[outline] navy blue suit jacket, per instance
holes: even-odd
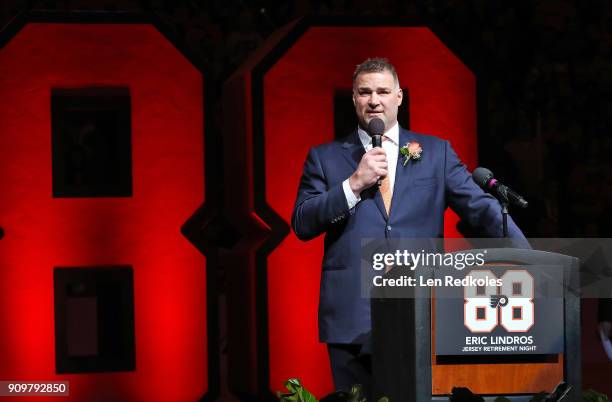
[[[464,164],[460,161],[448,142],[432,136],[419,134],[400,128],[399,141],[401,147],[411,141],[417,141],[423,149],[421,161],[409,161],[408,166],[403,166],[403,156],[398,158],[391,209],[388,217],[379,191],[364,191],[358,204],[349,211],[342,184],[356,169],[365,151],[356,131],[342,140],[321,145],[311,149],[305,163],[292,218],[292,226],[298,238],[306,241],[325,233],[319,308],[319,336],[321,341],[329,343],[361,343],[366,340],[370,329],[370,300],[361,296],[360,253],[358,247],[362,238],[435,238],[444,236],[444,211],[448,205],[464,220],[482,233],[484,237],[502,237],[501,209],[497,200],[484,192],[474,183]],[[509,219],[509,236],[528,244],[519,228]]]

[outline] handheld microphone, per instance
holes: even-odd
[[[520,207],[525,208],[528,206],[528,202],[523,197],[495,179],[493,173],[489,170],[482,167],[478,167],[473,171],[472,176],[473,180],[481,187],[486,190],[492,190],[502,201],[509,202]]]
[[[382,119],[378,118],[373,118],[368,124],[367,132],[372,138],[372,144],[373,148],[378,147],[382,147],[382,136],[384,133],[384,123]],[[381,182],[380,177],[377,182],[377,185],[380,186]]]
[[[378,118],[374,118],[368,123],[368,127],[367,129],[368,133],[372,138],[372,143],[373,147],[382,147],[382,136],[384,133],[384,123],[382,119]]]

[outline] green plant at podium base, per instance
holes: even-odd
[[[276,392],[280,402],[319,402],[301,383],[299,379],[290,379],[284,384],[288,391],[284,393],[280,391]],[[349,392],[341,391],[337,391],[324,397],[320,402],[367,402],[366,398],[362,396],[362,389],[361,385],[354,385]],[[383,397],[376,402],[389,402],[387,397]]]
[[[609,400],[607,396],[603,394],[598,393],[595,391],[591,389],[588,390],[583,392],[582,395],[582,402],[609,402]]]
[[[354,385],[349,392],[343,391],[336,391],[326,396],[319,401],[301,384],[300,380],[295,378],[289,380],[284,384],[288,391],[284,393],[278,390],[277,395],[281,402],[368,402],[366,398],[362,396],[362,389],[361,385]],[[607,396],[596,392],[590,389],[582,392],[581,402],[610,402]],[[529,402],[546,402],[550,401],[551,394],[543,392],[533,397]],[[511,402],[506,397],[500,396],[493,402]],[[466,395],[456,395],[458,401],[465,401],[470,400]],[[383,397],[376,402],[389,402],[388,398]],[[482,398],[476,395],[470,393],[474,399],[482,400]],[[561,400],[565,401],[565,397]]]

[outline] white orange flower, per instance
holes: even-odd
[[[419,161],[421,157],[423,150],[418,142],[408,142],[406,145],[400,148],[400,154],[404,156],[403,165],[406,166],[409,160]]]

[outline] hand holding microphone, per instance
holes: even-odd
[[[372,149],[364,154],[359,164],[357,169],[349,179],[349,184],[354,193],[358,195],[364,190],[371,187],[376,184],[380,185],[380,179],[386,177],[388,173],[388,167],[386,153],[382,147],[382,136],[384,133],[384,122],[378,118],[373,118],[368,125],[368,132],[372,137]]]

